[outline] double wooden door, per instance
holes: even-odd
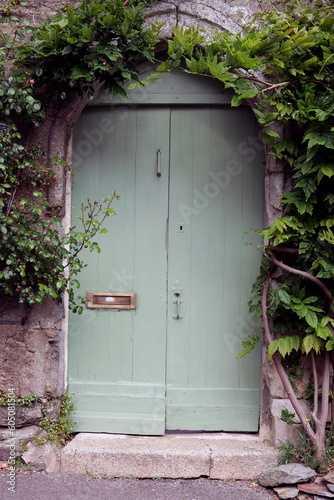
[[[70,314],[69,335],[69,392],[75,396],[78,431],[86,431],[153,435],[164,433],[166,429],[244,431],[258,431],[260,366],[259,351],[241,360],[236,359],[243,339],[253,332],[254,324],[247,311],[247,303],[259,264],[259,254],[254,247],[245,246],[243,237],[246,230],[263,226],[263,160],[257,137],[258,131],[254,118],[247,106],[234,109],[228,106],[151,105],[147,106],[99,106],[86,108],[75,128],[73,151],[80,159],[80,167],[74,176],[72,199],[73,224],[83,202],[88,198],[94,202],[116,191],[120,198],[112,204],[117,214],[106,221],[108,232],[97,238],[102,251],[84,255],[88,265],[82,273],[80,295],[90,292],[135,292],[137,300],[136,310],[86,309],[81,316]]]

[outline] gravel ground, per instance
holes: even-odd
[[[154,479],[117,479],[74,476],[60,473],[48,474],[43,472],[25,471],[17,472],[15,478],[15,491],[9,491],[8,476],[2,471],[0,478],[0,500],[7,500],[117,500],[274,500],[278,498],[273,492],[259,486],[251,481],[235,481],[211,480],[204,478],[188,480]]]

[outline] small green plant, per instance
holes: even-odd
[[[74,413],[74,404],[71,397],[66,393],[61,399],[60,409],[58,417],[52,419],[48,416],[47,416],[45,408],[42,408],[43,416],[39,424],[40,428],[46,432],[46,436],[40,437],[36,436],[33,441],[38,445],[42,445],[48,442],[55,444],[57,446],[66,444],[71,439],[73,434],[75,431],[76,422],[72,421],[72,416]]]
[[[289,410],[285,409],[282,409],[280,419],[284,422],[291,426],[292,425],[294,424],[295,413],[290,413]]]
[[[40,429],[45,431],[46,435],[40,438],[38,434],[31,441],[36,444],[41,445],[47,442],[53,443],[57,446],[66,444],[71,438],[75,430],[76,423],[72,420],[72,416],[74,413],[74,404],[71,397],[66,393],[61,399],[60,408],[58,417],[51,419],[47,414],[45,404],[41,403],[42,413],[42,418],[39,424]],[[41,402],[41,398],[36,394],[30,394],[23,396],[19,396],[15,401],[15,406],[22,407],[30,407],[33,405]],[[13,405],[12,398],[14,397],[5,390],[0,390],[0,405],[3,406]],[[26,450],[26,443],[20,440],[19,444],[21,452]]]
[[[85,468],[86,474],[87,476],[94,479],[98,479],[98,476],[93,474],[93,473],[89,471],[86,465],[85,464]]]
[[[19,469],[24,465],[24,461],[23,460],[20,456],[16,456],[14,460],[14,467],[15,469]]]
[[[95,474],[89,471],[89,470],[85,464],[85,468],[86,474],[87,476],[93,479],[108,479],[108,477],[107,473],[105,473],[101,476]],[[110,479],[113,479],[113,476],[111,476]]]
[[[325,438],[325,448],[323,456],[323,466],[327,468],[329,468],[333,467],[334,461],[334,429],[333,422],[328,430],[327,430]]]
[[[308,436],[304,428],[300,426],[297,428],[298,438],[295,446],[289,439],[284,443],[282,442],[277,448],[280,452],[278,461],[278,465],[289,463],[301,463],[318,471],[323,473],[325,469],[330,467],[334,462],[334,454],[333,439],[334,435],[333,428],[326,430],[325,447],[322,459],[319,459],[317,455],[317,449]]]
[[[37,404],[39,400],[39,396],[36,394],[29,394],[25,396],[19,396],[17,400],[17,404],[22,407],[30,407],[34,404]]]
[[[38,403],[40,397],[36,394],[29,394],[25,396],[20,396],[16,399],[15,400],[15,405],[22,407],[29,407],[33,405],[34,404]],[[12,404],[13,395],[8,393],[6,390],[0,390],[0,405],[3,406],[7,406]]]
[[[27,2],[21,2],[21,0],[6,0],[0,7],[0,15],[9,15],[15,7],[19,5],[23,6],[27,6],[28,5]]]
[[[238,354],[237,359],[239,359],[245,356],[253,351],[257,343],[259,342],[260,338],[258,334],[254,333],[253,335],[249,335],[249,337],[247,340],[241,341],[242,345],[245,348]]]
[[[28,451],[27,450],[27,443],[22,440],[19,440],[19,448],[20,452]]]

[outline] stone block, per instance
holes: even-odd
[[[57,324],[61,322],[64,316],[64,309],[63,305],[56,302],[51,299],[45,299],[43,305],[36,305],[32,307],[27,326],[38,324],[40,328],[45,329],[53,329]]]
[[[34,435],[36,435],[39,429],[37,426],[32,425],[21,429],[15,429],[13,437],[8,429],[0,429],[0,461],[7,461],[9,457],[10,450],[10,446],[14,439],[15,445],[15,455],[22,455],[21,443],[27,443],[31,440]]]
[[[257,479],[260,473],[276,465],[278,453],[272,445],[250,436],[240,435],[238,440],[234,439],[205,439],[211,451],[211,460],[210,479],[253,480]]]
[[[317,475],[315,471],[309,467],[301,464],[295,463],[289,463],[268,470],[260,474],[259,481],[262,486],[269,487],[267,486],[273,487],[283,485],[302,483],[306,482],[311,479]]]
[[[15,408],[15,427],[19,428],[22,427],[39,424],[40,420],[42,417],[41,404],[34,404],[30,406],[23,407],[16,405]],[[5,428],[8,424],[8,406],[0,406],[0,426]]]
[[[177,15],[176,6],[170,3],[171,2],[162,1],[155,4],[150,5],[146,17],[146,21],[145,26],[147,27],[156,20],[157,20],[166,24],[162,28],[160,38],[164,39],[172,37],[173,29],[177,24]]]
[[[63,450],[61,454],[61,472],[82,475],[89,473],[100,476],[105,474],[108,476],[117,477],[133,475],[138,478],[164,477],[171,478],[189,478],[209,475],[210,463],[210,451],[206,444],[199,439],[193,440],[187,438],[130,436],[118,435],[96,434],[86,433],[88,434],[78,434]]]
[[[284,443],[288,440],[294,444],[297,442],[298,436],[296,428],[301,423],[289,399],[273,399],[271,403],[272,427],[272,441],[275,446],[279,446],[282,442]],[[291,413],[295,413],[294,421],[298,424],[291,426],[281,420],[281,413],[283,409],[287,409]],[[307,416],[310,417],[310,407],[307,401],[299,400]]]
[[[281,196],[283,192],[284,186],[284,173],[271,173],[266,175],[265,182],[266,213],[266,224],[270,225],[282,215],[282,211]]]
[[[3,330],[5,334],[0,336],[0,389],[6,390],[10,387],[15,387],[15,395],[25,395],[35,393],[40,396],[55,397],[60,396],[64,390],[64,375],[65,368],[64,364],[63,341],[59,340],[59,331],[52,329],[29,328],[28,330],[24,327],[11,326]]]
[[[330,470],[326,475],[325,477],[324,475],[324,480],[328,482],[329,483],[330,483],[334,484],[334,470]]]
[[[315,499],[332,498],[334,498],[334,494],[328,490],[327,486],[320,484],[312,483],[310,484],[298,484],[298,487],[300,491],[305,492],[314,496]]]
[[[267,351],[265,346],[262,353],[263,366],[262,369],[263,377],[269,390],[270,396],[273,398],[283,398],[281,399],[287,398],[287,394],[285,390],[281,380],[278,374],[273,361],[267,362]]]
[[[60,469],[60,447],[55,447],[52,443],[47,443],[43,445],[37,445],[33,443],[28,443],[27,450],[22,455],[23,461],[33,469],[40,471],[45,470],[48,472],[58,472]]]
[[[192,25],[196,26],[199,25],[200,27],[208,30],[218,28],[227,30],[233,33],[237,33],[241,31],[241,26],[230,18],[229,14],[232,14],[231,9],[227,4],[224,4],[224,8],[221,7],[217,10],[201,2],[186,1],[181,3],[178,9],[178,26],[182,25],[187,26]]]
[[[270,392],[270,397],[278,399],[287,399],[287,394],[281,380],[274,365],[273,361],[267,362],[266,346],[265,346],[262,353],[262,358],[263,362],[262,371],[264,380],[265,380]],[[312,382],[312,376],[310,364],[310,359],[303,355],[300,360],[300,364],[298,368],[300,374],[294,382],[294,386],[297,398],[303,398],[305,390],[308,384]],[[320,383],[322,379],[321,366],[318,366],[318,372]]]
[[[281,487],[274,488],[274,490],[277,494],[280,499],[286,499],[286,500],[295,498],[298,496],[299,492],[298,488],[294,487],[283,487],[285,486]]]

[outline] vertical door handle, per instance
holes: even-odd
[[[161,152],[159,148],[157,151],[157,176],[160,177],[161,175]]]
[[[177,296],[177,299],[172,302],[175,304],[176,304],[177,308],[176,314],[173,315],[173,319],[174,319],[178,320],[183,318],[183,317],[180,313],[180,306],[182,302],[182,300],[180,300]],[[175,295],[177,295],[176,293]]]

